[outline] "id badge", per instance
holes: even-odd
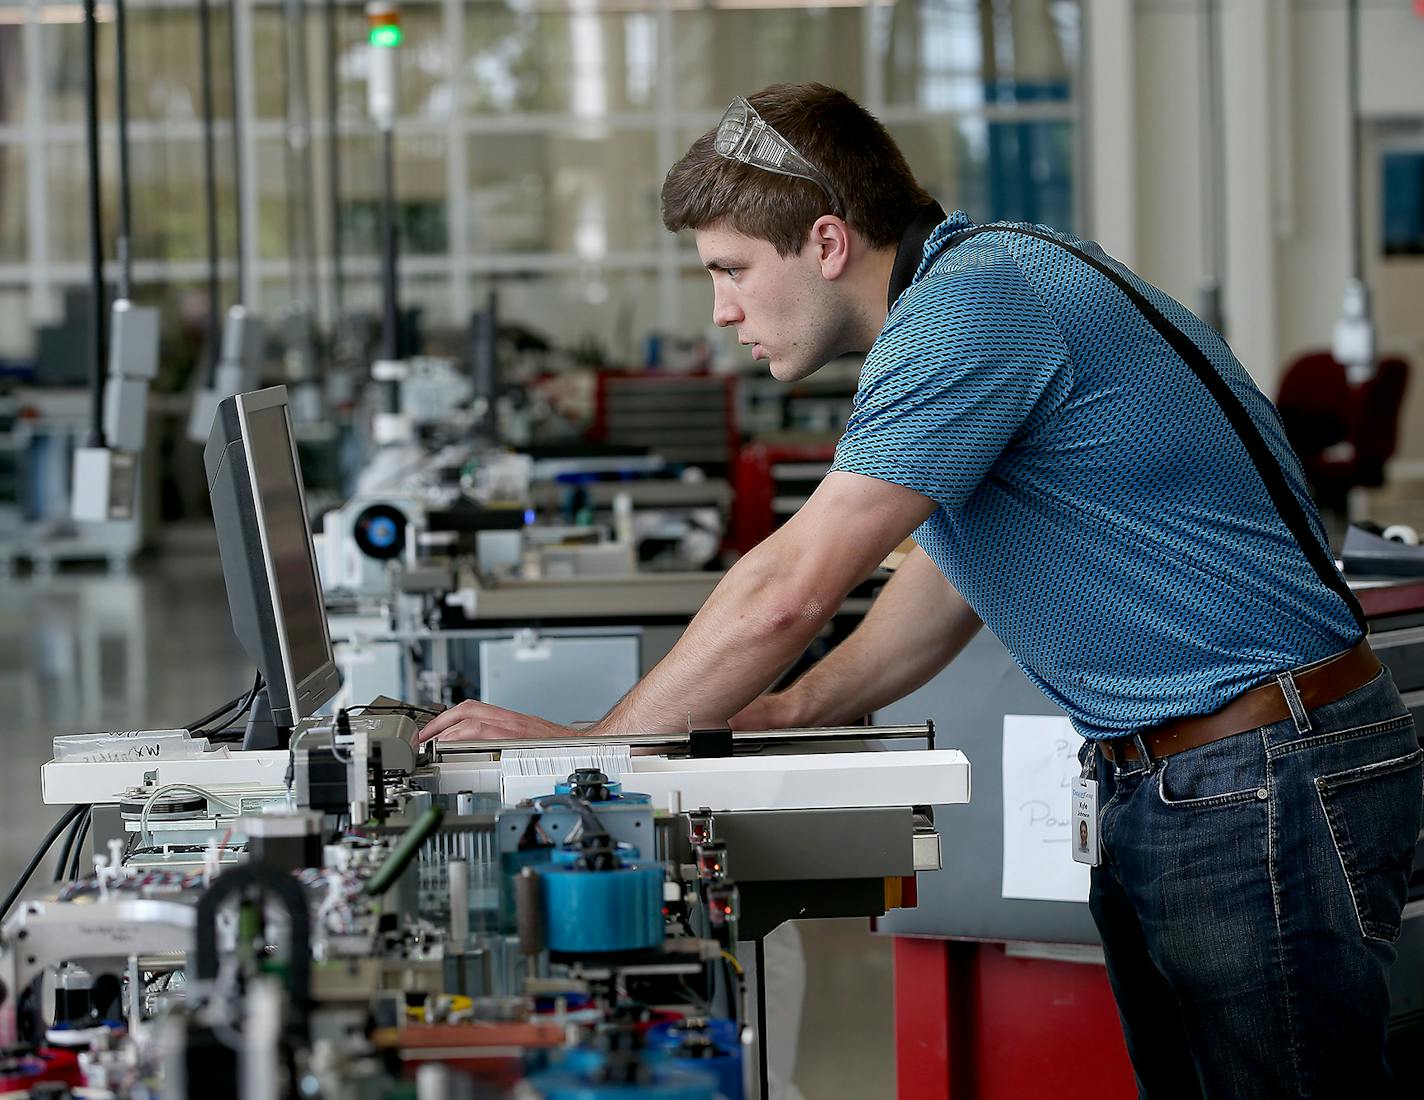
[[[1100,865],[1100,855],[1098,831],[1098,780],[1080,776],[1074,779],[1072,785],[1072,837],[1071,841],[1073,860],[1094,867]]]

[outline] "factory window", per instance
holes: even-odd
[[[636,365],[653,348],[707,331],[711,304],[691,240],[661,230],[657,194],[667,168],[734,96],[782,80],[819,80],[845,89],[887,122],[927,187],[947,208],[962,207],[977,219],[1020,218],[1077,230],[1081,0],[441,0],[404,0],[398,60],[395,199],[405,289],[426,325],[459,351],[463,328],[494,286],[501,295],[501,318],[580,360]],[[274,318],[299,301],[328,324],[340,299],[348,309],[375,306],[382,190],[381,142],[367,114],[367,49],[363,4],[214,0],[210,19],[222,304],[237,298],[237,252],[244,251],[244,301]],[[31,325],[58,321],[74,288],[84,287],[89,243],[82,9],[77,0],[0,0],[0,295],[26,303]],[[195,0],[128,0],[135,278],[175,310],[201,292],[207,258],[200,39]],[[117,216],[114,12],[100,1],[99,63],[105,252],[113,256]]]
[[[1388,256],[1409,255],[1424,255],[1424,150],[1392,150],[1384,153],[1382,166],[1384,255]]]

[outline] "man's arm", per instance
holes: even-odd
[[[734,729],[761,729],[848,724],[904,696],[927,682],[963,649],[982,625],[978,616],[923,550],[917,546],[878,596],[870,612],[853,634],[786,690],[758,698],[731,719]]]
[[[693,727],[721,725],[757,697],[805,648],[854,587],[871,574],[881,560],[921,524],[937,506],[928,497],[892,483],[856,474],[831,472],[795,516],[730,569],[671,652],[592,729],[595,734],[682,731]],[[442,713],[424,728],[422,738],[479,739],[550,735],[569,730],[471,701]]]

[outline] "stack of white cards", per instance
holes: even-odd
[[[597,745],[575,745],[555,750],[546,748],[507,749],[502,752],[500,762],[501,778],[533,776],[546,776],[564,779],[579,768],[598,768],[611,780],[618,781],[633,770],[631,750],[627,744],[601,744]]]

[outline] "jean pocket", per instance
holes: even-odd
[[[1363,936],[1392,943],[1401,934],[1401,918],[1421,823],[1421,803],[1424,799],[1424,748],[1399,757],[1316,778],[1315,784]]]
[[[1158,771],[1158,789],[1160,800],[1167,805],[1187,809],[1201,809],[1264,801],[1267,797],[1267,763],[1264,745],[1257,731],[1252,731],[1210,743],[1164,759]]]

